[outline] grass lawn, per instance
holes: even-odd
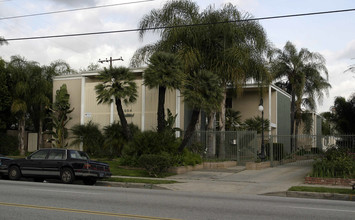
[[[177,181],[169,180],[148,179],[132,178],[127,178],[111,177],[113,178],[103,179],[103,181],[117,182],[132,183],[138,183],[155,184],[167,184],[178,183]]]
[[[318,187],[302,186],[293,186],[287,191],[295,191],[312,192],[329,193],[347,194],[355,194],[355,191],[351,189],[337,188]]]

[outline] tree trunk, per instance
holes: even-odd
[[[25,137],[25,118],[23,117],[21,117],[20,121],[19,119],[18,133],[19,147],[20,155],[25,155],[25,145],[24,141]]]
[[[223,99],[221,105],[219,117],[219,125],[220,137],[220,141],[218,153],[219,158],[224,159],[225,157],[225,114],[226,110],[225,106],[227,94],[226,91],[226,89],[223,94]]]
[[[158,127],[158,132],[162,132],[165,128],[165,113],[164,109],[165,103],[165,98],[166,88],[161,86],[159,86],[158,103],[157,119]]]
[[[43,146],[43,138],[42,134],[43,130],[43,119],[41,116],[39,119],[38,137],[37,149],[39,149],[43,147],[42,144]],[[43,107],[41,104],[40,109],[41,114],[43,111]]]
[[[116,105],[116,109],[118,113],[119,118],[124,131],[125,131],[125,134],[124,134],[127,140],[131,140],[132,138],[131,132],[128,126],[127,120],[126,120],[123,109],[121,100],[118,98],[115,99]]]
[[[290,133],[291,137],[291,150],[290,148],[291,153],[293,152],[294,148],[294,136],[293,138],[294,132],[295,116],[295,91],[292,90],[291,93],[291,111],[290,115],[291,121],[291,129]]]
[[[216,137],[214,131],[213,133],[214,129],[215,113],[210,113],[208,116],[207,134],[207,154],[210,156],[215,156],[216,154]]]
[[[294,146],[295,146],[294,150],[296,151],[298,147],[298,135],[299,131],[300,119],[297,118],[296,120],[295,131],[295,141]]]
[[[179,147],[179,152],[183,152],[184,149],[192,136],[199,118],[200,112],[200,110],[198,109],[194,109],[192,114],[190,122],[184,135],[183,141],[182,142]]]
[[[221,104],[220,106],[219,123],[219,131],[225,131],[225,114],[226,110],[225,106],[227,94],[225,90],[223,94],[223,99]]]

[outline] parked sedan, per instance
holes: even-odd
[[[85,184],[90,185],[96,184],[96,180],[112,176],[108,164],[96,161],[90,160],[87,154],[81,151],[65,149],[40,149],[23,159],[3,160],[0,166],[0,175],[8,176],[9,179],[13,180],[17,180],[22,177],[31,177],[35,179],[35,181],[42,181],[45,179],[54,179],[52,178],[60,179],[64,183],[71,183],[76,179],[82,179]]]

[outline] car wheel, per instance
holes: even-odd
[[[19,180],[21,177],[21,172],[19,168],[20,167],[15,166],[11,166],[9,169],[8,174],[9,179],[12,180]]]
[[[63,183],[64,183],[68,184],[73,183],[73,182],[75,178],[74,174],[72,170],[73,169],[68,168],[64,168],[63,170],[62,168],[61,176],[60,176]]]
[[[83,178],[83,183],[86,185],[94,185],[96,183],[97,179],[91,178],[85,178],[84,180]]]

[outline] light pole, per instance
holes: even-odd
[[[262,113],[261,121],[262,127],[261,133],[262,137],[261,144],[261,154],[260,152],[259,157],[262,161],[263,160],[265,159],[265,155],[264,140],[264,113],[263,109],[264,111],[263,104],[263,98],[261,98],[260,101],[260,103],[258,107],[259,111]]]

